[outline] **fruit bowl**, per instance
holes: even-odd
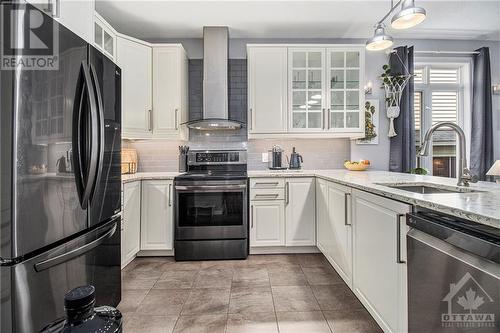
[[[346,161],[344,164],[344,167],[349,170],[352,171],[363,171],[367,170],[370,166],[370,164],[369,163],[357,162]]]

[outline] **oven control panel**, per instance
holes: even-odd
[[[188,154],[188,164],[192,165],[213,164],[246,164],[246,151],[190,151]]]

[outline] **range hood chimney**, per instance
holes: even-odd
[[[229,120],[228,109],[228,50],[229,48],[228,27],[204,27],[203,34],[203,120],[194,120],[187,123],[188,128],[200,130],[235,130],[242,127],[242,122]]]

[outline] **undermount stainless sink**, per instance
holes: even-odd
[[[450,193],[466,193],[479,192],[473,189],[460,187],[444,186],[436,186],[432,184],[412,183],[389,184],[387,183],[380,183],[377,185],[381,185],[396,189],[415,193],[424,194]]]

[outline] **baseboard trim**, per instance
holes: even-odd
[[[270,247],[250,247],[250,254],[290,254],[311,253],[320,253],[319,249],[315,246],[296,246],[292,247],[278,246],[274,246]]]
[[[139,257],[143,257],[160,256],[174,256],[174,250],[142,250],[137,253],[138,258]]]

